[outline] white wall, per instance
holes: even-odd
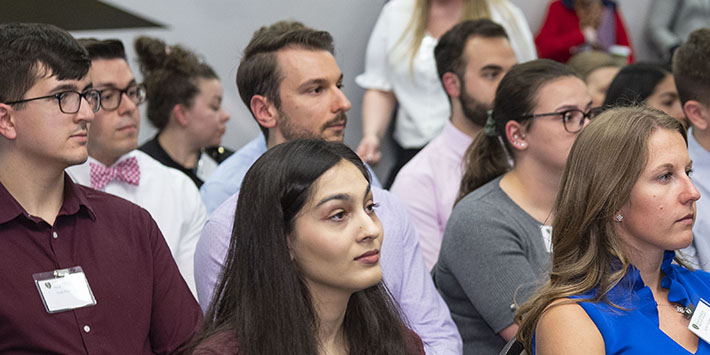
[[[140,78],[131,41],[140,34],[160,37],[170,44],[179,43],[201,54],[216,71],[222,80],[224,91],[224,108],[232,117],[222,142],[226,146],[236,150],[258,134],[258,127],[239,97],[235,83],[235,73],[243,49],[256,29],[282,19],[298,20],[313,28],[327,30],[334,36],[336,48],[336,59],[344,75],[345,93],[352,103],[346,135],[346,143],[355,149],[361,136],[361,124],[360,115],[363,90],[355,84],[354,77],[362,72],[366,45],[370,33],[385,0],[263,0],[255,1],[233,0],[204,0],[200,1],[178,0],[102,0],[106,3],[165,25],[165,29],[82,31],[72,32],[77,37],[118,38],[124,41],[127,48],[129,60],[136,76]],[[643,26],[649,0],[620,0],[619,4],[632,38],[638,59],[648,59],[652,57],[643,40]],[[543,20],[549,0],[511,0],[524,10],[534,34],[538,30]],[[385,158],[375,170],[381,179],[385,179],[392,159],[388,144],[384,146]],[[140,138],[141,143],[156,134],[143,115]]]

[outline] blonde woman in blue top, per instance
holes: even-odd
[[[542,355],[572,354],[710,354],[710,345],[688,329],[690,321],[687,317],[702,299],[710,300],[710,273],[687,269],[678,258],[679,265],[670,264],[677,255],[674,251],[690,244],[693,238],[692,229],[695,218],[695,202],[701,197],[690,179],[693,164],[688,155],[686,132],[678,121],[659,111],[645,107],[613,108],[599,116],[582,131],[571,150],[556,201],[552,240],[553,244],[552,268],[549,281],[521,309],[517,316],[520,326],[518,338],[531,353]]]

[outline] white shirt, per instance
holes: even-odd
[[[434,49],[439,41],[426,33],[412,63],[409,50],[413,35],[412,30],[403,38],[415,7],[415,0],[392,0],[385,4],[369,40],[366,55],[365,72],[355,78],[356,83],[363,88],[394,92],[399,105],[394,130],[394,138],[403,148],[420,148],[439,134],[450,115],[450,105],[437,72]],[[499,23],[506,29],[513,49],[520,62],[537,58],[532,35],[528,24],[521,10],[507,0],[488,2],[492,20]]]
[[[133,156],[137,159],[140,170],[140,181],[138,186],[133,185],[116,179],[108,183],[102,190],[130,201],[146,209],[157,223],[169,247],[181,274],[192,292],[196,295],[194,272],[194,253],[201,232],[207,218],[206,210],[197,188],[190,178],[178,170],[167,167],[141,151],[133,150],[120,158],[114,165]],[[76,183],[91,187],[90,178],[90,163],[104,165],[91,157],[85,163],[67,168],[67,172]]]

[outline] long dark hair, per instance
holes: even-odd
[[[538,101],[538,92],[546,83],[559,78],[570,76],[577,77],[576,73],[566,65],[546,59],[539,59],[516,65],[503,77],[496,91],[492,114],[492,118],[495,123],[495,134],[487,133],[483,130],[478,134],[464,155],[464,173],[458,195],[457,202],[467,194],[504,173],[511,168],[508,160],[515,158],[507,153],[513,150],[505,135],[505,127],[507,122],[513,120],[520,122],[525,121],[524,116],[533,113]]]
[[[635,106],[644,103],[648,97],[652,95],[657,86],[671,73],[659,64],[638,62],[631,64],[621,69],[616,75],[610,84],[606,94],[603,106]]]
[[[269,150],[254,163],[244,178],[238,200],[232,236],[225,266],[202,330],[198,335],[195,344],[217,333],[232,332],[237,340],[239,353],[251,355],[264,354],[318,354],[319,346],[315,333],[318,327],[318,321],[307,285],[289,252],[288,237],[294,226],[295,219],[312,194],[313,184],[320,176],[341,161],[348,161],[358,168],[369,183],[371,178],[364,165],[354,152],[341,143],[309,139],[300,139],[281,144]],[[411,339],[395,305],[383,283],[378,284],[353,294],[348,303],[343,326],[350,354],[412,354]]]

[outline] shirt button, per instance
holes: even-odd
[[[55,239],[59,238],[58,237],[58,235],[56,231],[55,230],[52,234],[52,237]]]
[[[88,333],[92,330],[91,329],[89,325],[85,325],[83,328],[83,330],[86,332],[84,333]]]

